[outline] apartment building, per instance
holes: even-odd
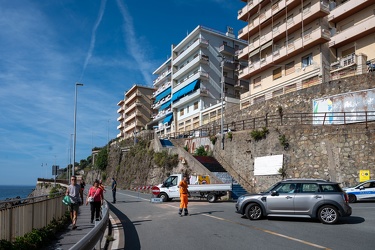
[[[238,19],[246,22],[245,27],[239,31],[238,38],[249,41],[249,46],[238,53],[238,57],[249,62],[248,66],[242,68],[239,72],[240,79],[250,79],[249,92],[241,95],[241,108],[296,90],[320,83],[327,73],[321,65],[329,66],[329,52],[328,43],[330,39],[329,27],[327,17],[330,13],[328,2],[317,0],[248,0],[245,6],[238,13]]]
[[[171,52],[172,56],[161,65],[154,73],[157,77],[153,84],[157,90],[154,94],[154,108],[158,110],[154,117],[153,122],[157,124],[155,128],[158,134],[166,134],[176,132],[188,131],[198,127],[203,124],[202,116],[213,116],[217,117],[221,109],[221,98],[226,107],[230,102],[239,104],[240,95],[248,90],[248,82],[243,80],[239,80],[236,69],[240,62],[235,57],[235,52],[247,46],[246,42],[235,38],[233,31],[229,26],[226,33],[222,33],[202,26],[198,26],[177,45],[172,45]],[[223,89],[223,99],[221,96],[221,89]]]
[[[368,70],[375,70],[375,1],[371,0],[336,0],[330,2],[330,13],[328,18],[331,34],[331,40],[329,43],[329,47],[331,52],[330,59],[330,70],[331,79],[336,79],[357,74],[367,73]]]
[[[374,0],[368,0],[302,0],[241,0],[247,4],[238,13],[238,19],[245,22],[245,26],[238,34],[238,38],[248,40],[249,46],[238,52],[239,59],[248,61],[248,66],[239,69],[239,79],[246,79],[250,81],[249,91],[241,96],[241,108],[293,91],[331,80],[366,72],[371,59],[375,59],[374,18]]]
[[[120,100],[117,105],[121,107],[116,111],[119,115],[118,120],[121,124],[116,128],[120,130],[120,132],[116,137],[124,139],[132,137],[136,133],[146,128],[146,126],[150,121],[152,115],[154,111],[151,107],[153,101],[152,97],[155,90],[156,89],[148,87],[135,84],[131,89],[125,92],[124,96],[124,100]]]

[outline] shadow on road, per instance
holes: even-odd
[[[134,223],[124,214],[121,211],[111,204],[109,204],[110,208],[110,209],[118,218],[121,222],[123,230],[124,230],[125,238],[124,244],[123,248],[120,246],[121,249],[128,250],[137,250],[141,249],[141,247],[139,237]]]

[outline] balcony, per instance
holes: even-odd
[[[170,75],[171,71],[171,69],[168,69],[167,71],[163,73],[159,76],[153,81],[153,86],[157,85],[157,82],[158,84],[161,80]]]
[[[337,61],[338,62],[331,63],[331,73],[338,71],[339,71],[344,68],[357,64],[357,55],[353,54],[347,56]]]
[[[163,85],[158,89],[154,92],[152,97],[154,98],[159,94],[165,90],[169,87],[171,86],[171,81],[169,81]]]
[[[236,82],[236,80],[230,77],[224,77],[224,83],[227,84],[234,86]]]
[[[124,112],[124,108],[122,105],[117,111],[117,113],[123,113]]]
[[[338,6],[334,7],[331,4],[331,11],[329,16],[328,17],[328,21],[336,23],[339,22],[363,9],[373,4],[373,0],[350,0]]]
[[[220,46],[219,49],[219,53],[224,54],[231,56],[233,56],[235,54],[235,50],[234,48],[224,44]]]
[[[255,19],[251,22],[245,27],[239,31],[238,38],[240,39],[247,40],[253,35],[259,32],[259,26],[264,29],[264,26],[271,25],[271,17],[273,16],[274,23],[276,22],[285,16],[286,9],[286,5],[288,9],[298,6],[301,2],[297,0],[291,0],[289,1],[281,1],[277,3],[277,8],[274,6],[270,8],[261,16]],[[327,16],[329,13],[329,5],[325,3],[317,2],[308,8],[304,9],[302,15],[297,15],[293,17],[293,19],[287,21],[288,25],[286,27],[286,21],[283,22],[284,30],[280,30],[278,34],[282,34],[287,28],[289,33],[300,27],[299,27],[303,17],[303,23],[309,23],[317,18]]]
[[[328,30],[320,29],[316,29],[310,33],[306,34],[298,39],[288,44],[288,46],[284,46],[277,50],[276,50],[271,54],[263,58],[259,61],[252,62],[249,66],[244,68],[239,71],[239,78],[248,79],[253,75],[258,73],[261,70],[265,70],[273,66],[272,65],[280,63],[286,60],[286,58],[295,56],[312,47],[319,44],[324,43],[330,40],[330,34]]]
[[[249,0],[247,4],[242,9],[238,11],[238,15],[237,18],[238,20],[247,21],[248,16],[247,13],[256,6],[259,2],[259,0]]]
[[[118,130],[122,130],[120,129],[124,128],[124,124],[122,123],[120,123],[117,127]]]
[[[239,80],[240,79],[236,80],[235,86],[234,84],[235,89],[243,89],[248,90],[249,86],[249,82],[244,80]]]
[[[124,120],[124,116],[122,115],[118,117],[117,120],[117,121],[121,122],[120,121]]]
[[[186,49],[181,53],[174,59],[173,60],[173,64],[175,65],[181,62],[187,58],[195,51],[200,47],[208,47],[208,40],[198,38],[194,43],[193,43]]]
[[[208,56],[201,54],[200,54],[190,62],[178,70],[179,71],[174,72],[173,77],[175,79],[177,79],[187,72],[196,67],[201,63],[206,64],[210,63],[209,62]]]
[[[373,33],[375,32],[375,17],[371,16],[365,20],[359,23],[358,23],[351,27],[335,34],[335,35],[331,37],[331,41],[329,43],[329,47],[332,48],[337,48],[353,42],[363,37]]]

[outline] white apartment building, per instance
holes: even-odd
[[[188,131],[203,125],[202,116],[206,110],[208,114],[215,113],[215,117],[220,112],[221,102],[221,76],[223,75],[224,83],[223,90],[225,98],[223,103],[227,105],[231,102],[239,104],[239,98],[242,93],[247,91],[248,82],[239,80],[236,71],[239,61],[236,59],[235,52],[242,49],[247,46],[246,42],[235,38],[233,31],[229,26],[226,34],[202,26],[198,26],[177,45],[172,45],[171,52],[172,56],[161,65],[154,73],[157,77],[154,82],[154,86],[157,90],[154,94],[154,109],[158,110],[153,119],[156,132],[161,135],[176,132]],[[221,63],[224,58],[223,68],[221,68]]]
[[[238,53],[239,60],[248,60],[248,66],[239,69],[239,78],[250,81],[249,91],[241,96],[241,108],[293,91],[338,78],[366,72],[366,60],[375,58],[374,37],[374,0],[269,0],[241,0],[247,4],[238,13],[238,19],[245,22],[245,27],[237,33],[239,39],[247,40],[249,45]]]

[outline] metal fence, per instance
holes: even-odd
[[[223,128],[224,132],[229,131],[253,130],[265,127],[293,126],[296,125],[313,125],[317,126],[340,125],[345,125],[354,123],[365,126],[367,128],[369,123],[375,122],[375,111],[357,111],[353,112],[334,112],[300,113],[278,114],[261,116],[228,123],[224,123]],[[180,132],[170,133],[166,135],[162,135],[161,137],[170,138],[188,138],[199,137],[214,136],[220,134],[221,130],[221,126],[219,121],[193,130]],[[216,120],[220,121],[220,119]],[[225,115],[224,120],[225,122]]]
[[[14,199],[0,202],[0,240],[13,241],[16,237],[23,236],[27,233],[31,232],[34,229],[41,229],[51,223],[54,219],[58,220],[62,218],[67,210],[67,206],[62,203],[62,199],[65,194],[59,193],[52,198],[49,198],[49,195],[45,195],[41,196],[23,199]]]

